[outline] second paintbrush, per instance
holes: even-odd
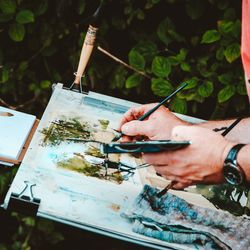
[[[144,120],[148,117],[161,106],[167,102],[168,101],[181,90],[187,86],[189,84],[185,83],[183,84],[177,89],[169,95],[153,108],[147,112],[138,119],[139,121],[143,121]],[[113,138],[112,142],[118,141],[124,134],[120,132],[118,135]]]

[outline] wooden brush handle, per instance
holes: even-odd
[[[78,66],[74,83],[79,84],[80,84],[80,80],[83,75],[85,69],[88,62],[93,49],[96,37],[96,35],[98,28],[92,27],[94,26],[89,25],[82,48],[81,52],[80,59]]]

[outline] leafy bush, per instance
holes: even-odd
[[[247,102],[240,56],[241,1],[218,0],[208,0],[204,1],[192,0],[181,1],[177,0],[112,1],[107,0],[104,9],[104,17],[99,28],[98,44],[123,60],[139,71],[143,71],[148,77],[139,74],[110,59],[96,50],[93,54],[88,66],[86,82],[94,91],[117,96],[143,103],[160,100],[160,96],[167,95],[182,82],[189,82],[188,87],[177,96],[171,103],[171,108],[177,112],[201,116],[207,119],[211,117],[235,116],[239,114],[245,114],[247,110]],[[53,82],[62,82],[67,85],[71,84],[73,80],[73,74],[76,70],[82,44],[88,24],[86,18],[92,14],[98,5],[98,1],[88,1],[84,0],[72,1],[59,0],[55,2],[22,0],[0,0],[0,18],[1,28],[0,37],[2,44],[0,51],[0,71],[1,97],[15,106],[28,102],[24,110],[38,114],[41,114],[48,101],[50,88]]]

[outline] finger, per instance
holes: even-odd
[[[187,183],[182,182],[178,182],[173,186],[173,190],[174,189],[180,190],[185,188],[193,184],[190,182],[185,182]]]
[[[167,179],[171,176],[172,176],[176,179],[178,179],[182,180],[183,177],[186,177],[185,172],[186,172],[183,168],[179,168],[165,165],[153,165],[156,171],[157,172],[161,174],[163,176],[167,177]]]
[[[123,116],[120,121],[118,128],[119,129],[121,129],[122,125],[128,122],[133,120],[137,120],[139,118],[148,111],[157,105],[157,103],[150,103],[152,104],[148,104],[137,107],[130,108]]]
[[[131,121],[123,125],[121,128],[122,133],[123,133],[129,136],[141,136],[152,137],[153,135],[153,131],[154,127],[152,126],[150,121],[149,120],[145,121],[141,121],[133,120],[135,121]]]
[[[133,141],[133,137],[124,135],[122,136],[122,140],[120,141],[125,142],[132,142]]]

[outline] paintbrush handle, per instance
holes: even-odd
[[[161,106],[167,102],[169,100],[181,90],[187,86],[187,83],[182,84],[178,89],[177,89],[164,99],[158,104],[153,108],[147,112],[138,119],[139,121],[143,121],[144,120],[148,117]]]
[[[177,181],[171,181],[166,187],[156,194],[157,198],[160,198],[167,193],[169,189],[172,189],[174,185],[178,183]]]
[[[79,84],[80,84],[81,77],[82,77],[88,62],[92,52],[94,45],[98,28],[96,28],[91,25],[89,25],[82,48],[81,52],[80,59],[78,66],[74,83]]]

